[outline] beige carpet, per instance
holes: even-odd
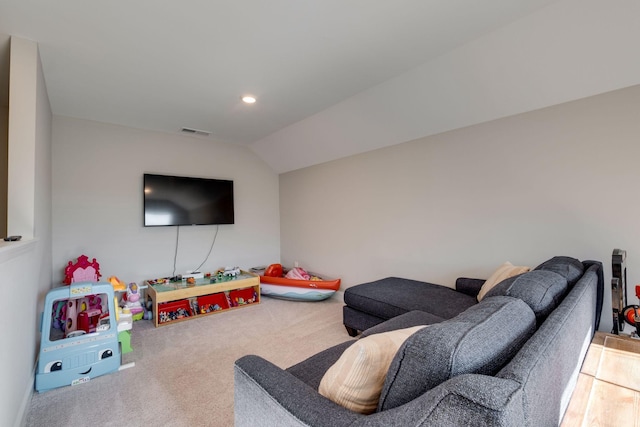
[[[342,323],[342,295],[338,293],[329,299],[319,302],[291,302],[264,297],[259,304],[157,328],[149,321],[135,321],[131,340],[134,351],[123,356],[123,363],[135,362],[135,367],[95,378],[83,385],[64,387],[42,393],[35,392],[28,408],[27,421],[28,426],[225,426],[233,426],[233,362],[245,354],[258,354],[284,369],[330,346],[350,339]]]

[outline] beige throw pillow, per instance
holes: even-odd
[[[489,291],[498,284],[504,280],[511,277],[530,271],[530,267],[526,266],[515,266],[507,261],[495,270],[491,276],[487,279],[481,288],[477,296],[478,303],[480,302]]]
[[[346,349],[336,363],[329,368],[321,380],[318,392],[338,404],[356,412],[367,414],[372,413],[376,410],[386,375],[390,365],[397,351],[407,338],[417,331],[426,326],[425,325],[382,333],[374,334],[360,339]]]

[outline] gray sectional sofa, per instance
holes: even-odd
[[[427,285],[421,294],[404,300],[410,303],[405,307],[395,306],[396,313],[365,328],[361,338],[347,340],[285,370],[258,356],[248,355],[237,360],[235,366],[235,426],[556,426],[562,420],[589,344],[598,326],[602,306],[603,276],[601,262],[581,261],[566,257],[554,257],[531,271],[505,280],[496,286],[478,304],[474,295],[484,281],[475,279],[460,279],[458,289],[466,289],[466,304],[449,304],[445,298],[461,292],[418,281],[411,286]],[[374,413],[366,415],[347,409],[318,393],[318,388],[328,369],[351,347],[379,334],[416,325],[430,325],[410,335],[395,354],[388,368]],[[391,309],[383,300],[372,299],[370,313],[387,315]],[[391,279],[391,288],[402,280]],[[362,303],[368,293],[361,292]],[[379,291],[380,284],[371,288]]]

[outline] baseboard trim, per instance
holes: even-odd
[[[28,383],[19,409],[15,420],[14,427],[25,427],[27,419],[27,409],[32,397],[34,392],[35,376],[37,364],[35,365],[31,373],[30,379]]]

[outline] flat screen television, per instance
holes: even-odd
[[[144,227],[159,226],[234,224],[234,202],[233,181],[228,180],[149,174],[144,174]]]

